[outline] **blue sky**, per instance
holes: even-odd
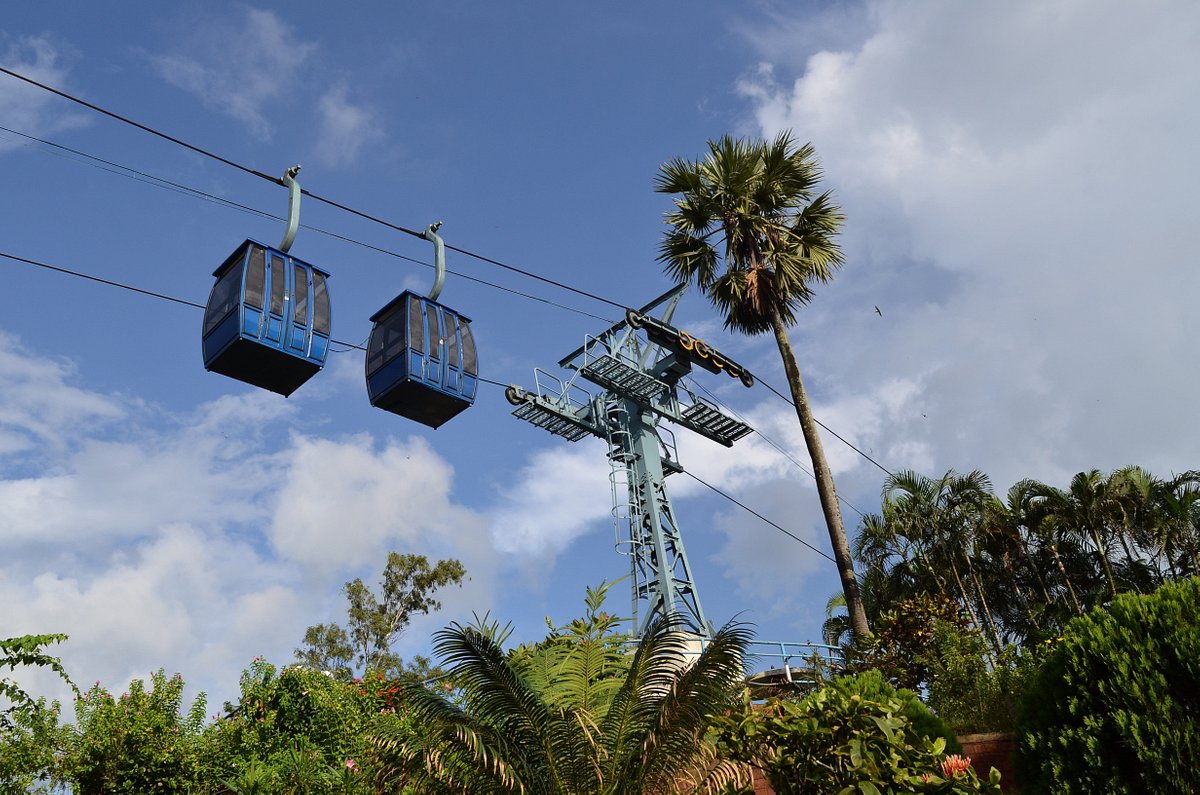
[[[632,306],[669,287],[654,259],[668,202],[651,188],[658,165],[673,156],[696,157],[719,134],[772,136],[784,128],[813,143],[847,219],[845,268],[800,316],[792,337],[819,418],[892,470],[985,470],[1001,491],[1023,476],[1061,483],[1078,470],[1140,464],[1161,475],[1198,467],[1194,422],[1195,251],[1200,9],[1188,2],[910,2],[644,4],[641,8],[559,3],[361,4],[336,13],[317,3],[66,3],[8,8],[0,35],[0,64],[268,174],[299,163],[305,188],[412,229],[441,219],[446,242]],[[401,654],[423,652],[435,628],[489,610],[528,641],[580,612],[585,587],[626,573],[613,542],[604,446],[594,439],[571,444],[512,418],[499,388],[483,384],[476,407],[435,432],[367,405],[359,351],[332,354],[327,368],[288,400],[203,371],[199,311],[0,259],[0,636],[57,631],[72,637],[60,650],[71,674],[117,687],[162,665],[218,701],[231,696],[239,669],[257,654],[286,663],[308,624],[343,619],[342,583],[358,575],[373,582],[388,550],[462,558],[472,579],[399,643]],[[0,251],[203,303],[215,268],[244,237],[279,238],[283,223],[122,177],[15,134],[0,132]],[[768,640],[817,640],[826,599],[839,587],[832,563],[689,480],[669,480],[703,605],[711,620],[749,619]],[[563,308],[451,276],[442,300],[473,318],[485,378],[524,385],[602,327],[613,308],[451,252],[450,268],[557,303]],[[285,210],[285,190],[0,75],[0,125],[278,215]],[[810,477],[757,435],[728,450],[678,431],[683,465],[825,551],[829,547]],[[292,252],[330,272],[335,337],[361,343],[371,314],[403,288],[428,289],[429,269],[302,228]],[[798,460],[807,458],[790,408],[769,393],[699,373],[698,380]],[[701,297],[689,294],[675,319],[782,389],[785,381],[771,340],[729,337]],[[306,199],[301,221],[425,263],[431,245]],[[825,439],[849,526],[878,505],[883,472],[835,439]]]

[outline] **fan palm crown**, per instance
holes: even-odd
[[[722,314],[729,330],[754,335],[773,331],[813,466],[819,496],[855,638],[870,636],[832,476],[786,328],[795,322],[795,311],[813,297],[812,284],[828,282],[844,260],[836,239],[844,217],[827,192],[816,193],[822,175],[811,144],[797,145],[790,133],[781,133],[772,141],[747,141],[727,136],[708,143],[708,155],[695,162],[676,157],[662,166],[656,180],[656,191],[674,195],[674,208],[664,216],[669,227],[657,256],[676,283],[697,285]]]
[[[725,136],[709,144],[709,157],[695,163],[677,157],[663,165],[655,185],[659,192],[676,194],[675,210],[665,216],[670,227],[658,255],[669,275],[679,283],[696,283],[725,316],[728,329],[754,335],[772,331],[775,311],[786,326],[795,323],[795,309],[812,298],[811,282],[828,282],[844,259],[835,239],[844,218],[826,191],[818,195],[815,190],[822,176],[811,145],[797,146],[789,133],[782,133],[772,143],[750,142]]]

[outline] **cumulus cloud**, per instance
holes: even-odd
[[[1158,2],[1153,8],[1119,3],[1028,2],[993,5],[929,1],[912,3],[868,2],[863,36],[841,49],[812,52],[794,77],[786,64],[769,64],[743,80],[763,135],[790,128],[803,140],[812,140],[848,218],[845,240],[850,265],[799,322],[802,336],[825,342],[800,351],[802,363],[820,382],[816,400],[849,407],[853,397],[889,382],[910,384],[905,415],[890,418],[876,445],[892,468],[985,469],[1003,486],[1022,476],[1059,478],[1084,468],[1140,463],[1163,473],[1193,467],[1193,446],[1182,432],[1198,382],[1187,362],[1194,333],[1190,300],[1200,286],[1190,241],[1200,219],[1191,178],[1200,164],[1193,142],[1200,133],[1200,118],[1191,99],[1200,87],[1200,61],[1191,42],[1200,30],[1200,10],[1188,2]],[[842,428],[863,421],[848,414]]]
[[[505,563],[493,553],[484,519],[455,500],[452,468],[421,439],[375,441],[369,435],[330,439],[294,431],[296,404],[262,392],[227,395],[176,416],[129,398],[97,394],[75,384],[71,362],[41,359],[7,334],[0,346],[0,378],[6,385],[1,428],[20,443],[0,452],[0,605],[0,637],[47,632],[68,633],[70,642],[54,649],[75,677],[96,678],[116,689],[160,666],[183,673],[191,686],[228,699],[239,669],[257,654],[285,663],[309,624],[344,619],[341,585],[356,576],[375,584],[389,550],[461,559],[471,579],[464,587],[440,592],[445,612],[416,622],[404,650],[418,649],[433,625],[491,606],[496,573]],[[62,683],[27,672],[39,693],[67,696]]]
[[[25,82],[6,76],[0,82],[0,115],[5,126],[25,134],[42,137],[64,130],[83,126],[87,122],[83,116],[64,110],[61,101],[49,93]],[[69,74],[62,47],[46,36],[31,36],[12,38],[0,32],[0,65],[39,82],[61,89],[69,88],[68,82]],[[26,139],[0,132],[0,154],[26,144]]]
[[[512,483],[504,484],[498,500],[489,512],[493,544],[505,552],[539,556],[543,559],[551,559],[600,521],[611,516],[611,497],[607,487],[609,469],[603,449],[590,440],[585,439],[573,445],[563,442],[552,447],[535,450],[516,474]]]
[[[274,12],[246,7],[239,18],[213,19],[198,26],[167,54],[152,57],[152,62],[164,80],[198,97],[205,106],[230,116],[247,125],[255,136],[262,139],[270,138],[269,108],[284,97],[297,80],[299,71],[315,50],[314,44],[300,40],[293,29]]]
[[[403,443],[392,439],[380,452],[375,450],[372,438],[362,435],[342,440],[312,439],[297,435],[287,454],[290,460],[287,478],[278,494],[278,503],[267,535],[279,555],[308,567],[336,571],[378,560],[388,549],[411,545],[463,521],[449,499],[452,470],[423,440],[415,437]]]

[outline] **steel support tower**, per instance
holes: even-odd
[[[665,484],[667,476],[681,471],[672,430],[661,426],[663,419],[730,447],[753,429],[693,393],[681,380],[696,366],[737,378],[749,388],[754,381],[745,368],[694,337],[670,325],[670,318],[684,288],[678,286],[638,310],[628,310],[626,319],[595,336],[586,336],[584,344],[557,363],[570,374],[564,379],[535,369],[535,390],[528,391],[512,385],[505,391],[515,416],[573,442],[593,435],[605,441],[610,464],[616,548],[630,559],[633,625],[639,633],[657,616],[672,616],[682,630],[710,639],[714,629],[705,616]],[[594,395],[576,382],[581,378],[600,388]],[[665,305],[661,320],[649,312]]]

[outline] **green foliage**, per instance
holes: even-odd
[[[944,625],[935,630],[930,666],[927,701],[940,717],[960,735],[984,732],[1010,732],[1015,730],[1017,706],[1029,678],[1037,670],[1038,650],[1008,647],[996,659],[995,665],[989,668],[985,660],[984,642],[977,632],[966,632]]]
[[[0,793],[32,792],[39,782],[53,788],[56,779],[59,755],[65,746],[68,733],[58,722],[60,707],[58,701],[48,704],[44,698],[34,699],[14,679],[0,677],[0,764]],[[45,652],[44,647],[67,640],[63,633],[19,636],[0,640],[0,670],[14,671],[18,668],[48,668],[54,671],[78,694],[78,690],[67,674],[59,659]]]
[[[1094,469],[1078,473],[1064,490],[1028,478],[1015,483],[1002,499],[993,493],[988,477],[976,471],[962,476],[951,470],[939,479],[902,471],[885,480],[881,515],[865,516],[853,552],[858,563],[869,613],[874,617],[916,594],[949,595],[986,641],[987,656],[998,658],[1009,643],[1031,650],[1060,634],[1068,621],[1124,592],[1151,592],[1163,583],[1191,577],[1200,558],[1200,471],[1190,471],[1164,480],[1132,465],[1106,474]],[[829,632],[840,633],[845,621],[831,616]],[[986,665],[1005,668],[997,658]]]
[[[961,747],[954,732],[940,716],[933,713],[912,690],[894,688],[879,671],[871,670],[851,676],[838,677],[831,680],[828,686],[845,696],[859,695],[868,700],[883,702],[894,702],[900,705],[899,712],[908,720],[915,734],[933,741],[941,737],[945,742],[944,749],[950,753],[961,753]]]
[[[851,663],[856,669],[879,670],[896,686],[916,690],[929,681],[931,674],[930,665],[936,653],[935,636],[941,626],[953,632],[969,633],[968,625],[962,618],[957,604],[948,597],[919,593],[902,600],[890,609],[883,611],[873,624],[874,635],[857,648],[851,651]]]
[[[798,701],[771,701],[764,705],[752,705],[747,692],[742,709],[717,717],[714,723],[719,748],[732,758],[761,770],[779,795],[810,793],[967,793],[999,793],[999,772],[993,769],[987,781],[980,780],[971,768],[954,773],[954,757],[946,758],[944,738],[931,739],[919,733],[905,716],[899,700],[867,698],[848,687],[826,687]]]
[[[1029,683],[1019,711],[1017,774],[1027,792],[1082,793],[1167,793],[1195,791],[1200,763],[1200,629],[1195,618],[1200,611],[1200,580],[1193,579],[1164,587],[1150,596],[1122,594],[1108,606],[1072,621]]]
[[[68,640],[65,634],[46,634],[44,635],[27,635],[4,639],[0,639],[0,669],[14,670],[19,667],[43,667],[52,669],[78,694],[78,690],[70,679],[58,658],[43,652],[43,647]],[[36,702],[13,680],[8,677],[0,677],[0,700],[7,700],[9,704],[0,714],[0,730],[8,725],[9,716],[15,711],[28,710],[35,707]]]
[[[1007,648],[997,655],[991,653],[981,633],[968,622],[952,598],[921,593],[903,600],[880,615],[875,624],[875,635],[865,644],[849,651],[850,670],[880,670],[892,684],[926,692],[926,702],[950,729],[951,750],[956,743],[953,736],[979,732],[1012,731],[1015,725],[1015,708],[1026,679],[1035,666],[1033,650]]]
[[[724,136],[708,143],[708,155],[694,162],[677,157],[662,166],[656,180],[656,191],[674,195],[675,208],[664,216],[670,228],[661,245],[658,259],[677,283],[695,282],[724,316],[727,328],[750,335],[771,332],[773,315],[789,326],[795,323],[795,310],[812,297],[811,283],[829,281],[845,259],[835,239],[844,219],[828,192],[816,193],[822,173],[811,144],[797,145],[789,133],[782,133],[773,141],[747,140]]]
[[[9,725],[0,732],[0,795],[53,791],[60,780],[59,754],[67,747],[70,737],[70,729],[59,724],[60,704],[56,701],[49,703],[42,697],[30,707],[11,712]]]
[[[402,676],[406,669],[402,660],[390,651],[391,646],[409,625],[413,617],[441,609],[441,604],[433,595],[438,589],[450,584],[461,585],[466,570],[458,560],[441,560],[431,567],[426,556],[391,552],[384,570],[378,595],[358,578],[345,584],[348,607],[348,629],[335,624],[318,624],[307,629],[302,646],[295,651],[296,659],[307,667],[330,671],[345,680],[356,670],[362,673],[382,672],[387,676]]]
[[[566,708],[583,710],[596,718],[603,717],[627,674],[631,660],[629,653],[634,637],[617,629],[623,620],[602,610],[604,600],[612,584],[604,582],[597,588],[588,587],[585,601],[587,614],[561,627],[554,627],[550,619],[546,619],[551,634],[540,643],[519,646],[510,653],[510,661],[535,690],[550,702]]]
[[[258,657],[242,675],[238,704],[225,704],[225,717],[207,730],[205,737],[205,767],[208,780],[222,780],[234,792],[341,792],[338,782],[347,777],[365,787],[365,779],[359,772],[365,749],[364,736],[376,715],[396,713],[398,684],[379,676],[344,683],[326,672],[295,666],[280,670]]]
[[[330,672],[342,680],[352,677],[355,660],[355,654],[349,633],[338,624],[317,624],[307,628],[303,640],[303,646],[295,650],[296,659],[304,666]]]
[[[372,740],[379,785],[388,790],[402,785],[424,792],[621,793],[711,791],[742,774],[739,767],[716,758],[714,747],[706,739],[709,715],[732,705],[743,677],[742,658],[749,635],[741,626],[725,626],[696,658],[689,655],[690,636],[674,631],[666,620],[653,624],[640,640],[636,652],[622,665],[614,656],[624,636],[614,631],[615,620],[599,609],[606,585],[589,592],[588,616],[552,632],[545,642],[506,655],[501,646],[508,630],[483,619],[474,626],[453,625],[437,634],[437,651],[454,684],[448,691],[405,682],[404,690],[414,724],[421,728],[380,726]]]
[[[200,760],[198,739],[203,727],[206,701],[202,692],[185,715],[181,712],[184,683],[179,674],[169,678],[162,669],[152,675],[149,691],[142,680],[133,680],[127,693],[115,698],[98,683],[76,701],[77,726],[65,764],[66,775],[79,795],[95,793],[126,793],[130,795],[143,795],[150,792],[185,793],[195,788],[199,780]]]

